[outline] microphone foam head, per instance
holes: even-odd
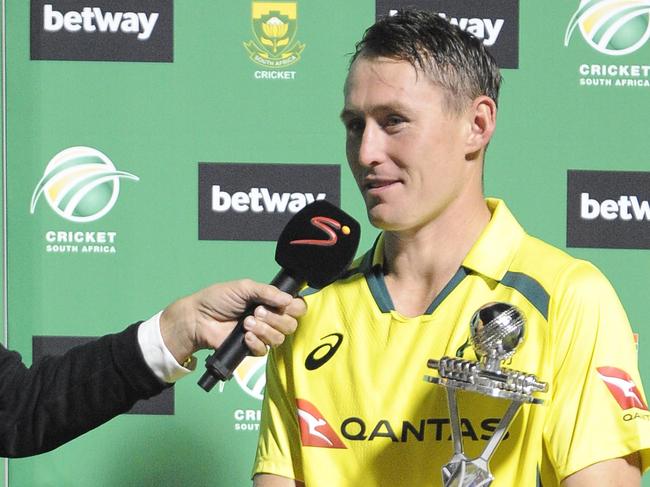
[[[324,200],[318,200],[306,206],[292,217],[283,230],[277,244],[275,257],[278,264],[292,274],[294,278],[307,282],[309,286],[319,289],[331,283],[347,270],[356,253],[360,237],[360,226],[358,222],[334,205]]]

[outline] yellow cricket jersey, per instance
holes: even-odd
[[[523,405],[490,462],[494,487],[531,486],[558,486],[561,479],[594,463],[640,451],[644,471],[650,464],[650,419],[639,376],[634,339],[626,315],[610,283],[591,263],[573,258],[524,232],[501,200],[487,200],[493,218],[464,260],[461,268],[422,316],[408,318],[395,311],[382,277],[382,238],[365,256],[356,261],[347,277],[307,297],[308,314],[301,319],[296,333],[270,354],[261,428],[254,473],[270,473],[304,481],[308,487],[375,486],[442,486],[441,467],[452,458],[451,430],[444,387],[423,381],[423,376],[436,373],[426,366],[428,359],[449,356],[476,357],[468,344],[470,319],[478,308],[493,301],[514,304],[526,317],[526,337],[506,366],[528,373],[549,384],[549,392],[537,395],[545,401],[542,405]],[[510,402],[469,392],[460,392],[458,401],[465,452],[469,458],[478,457]]]

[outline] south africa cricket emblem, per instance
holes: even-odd
[[[306,45],[296,40],[297,26],[297,2],[252,2],[252,28],[254,39],[243,43],[251,60],[256,63],[267,68],[283,68],[294,64],[300,60],[301,54]]]

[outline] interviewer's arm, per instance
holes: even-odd
[[[276,475],[270,474],[257,474],[254,478],[254,487],[305,487],[305,484],[303,482]]]
[[[171,385],[165,370],[157,370],[143,352],[146,341],[140,342],[140,322],[120,333],[109,335],[74,348],[60,357],[47,357],[27,369],[19,354],[0,346],[0,457],[22,457],[49,451],[74,438],[129,410],[138,400],[152,397]],[[218,347],[233,328],[239,316],[249,303],[260,303],[253,315],[245,320],[246,343],[255,355],[266,353],[266,345],[273,346],[282,343],[285,335],[294,331],[297,323],[296,318],[306,311],[305,303],[271,286],[246,279],[229,283],[214,285],[177,301],[166,308],[160,317],[159,330],[156,330],[160,350],[173,361],[181,362],[198,349]]]
[[[144,361],[138,345],[136,324],[117,334],[104,336],[100,339],[72,349],[61,357],[46,357],[29,369],[24,365],[19,354],[9,351],[2,347],[0,351],[0,457],[22,457],[49,451],[120,414],[129,410],[137,400],[152,397],[168,386],[156,378]]]
[[[638,453],[635,453],[626,457],[609,460],[597,463],[581,470],[564,479],[561,484],[562,487],[591,487],[595,486],[604,487],[637,487],[641,485],[640,461]]]

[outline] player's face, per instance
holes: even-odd
[[[453,113],[444,103],[445,92],[407,62],[383,58],[366,58],[358,57],[351,67],[345,86],[345,104],[341,117],[346,129],[346,149],[349,165],[364,198],[370,220],[377,227],[392,231],[417,230],[434,220],[459,199],[468,177],[468,164],[465,157],[467,148],[466,141],[470,127],[466,115]]]

